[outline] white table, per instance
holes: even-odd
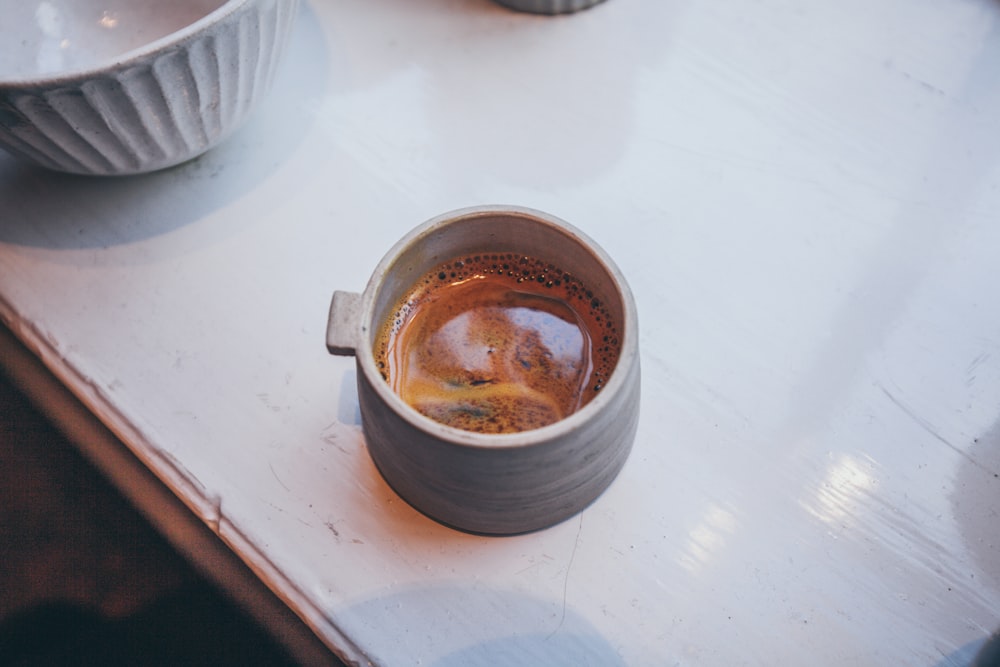
[[[994,0],[715,1],[614,0],[572,17],[548,18],[515,14],[483,0],[313,0],[306,4],[274,91],[249,124],[218,149],[180,168],[137,178],[102,180],[45,174],[0,155],[0,316],[12,333],[338,655],[362,665],[918,665],[967,665],[977,645],[1000,624],[1000,9]],[[585,230],[615,258],[636,293],[641,325],[643,407],[637,442],[622,475],[585,513],[548,530],[512,538],[473,537],[435,524],[394,495],[369,461],[358,416],[353,360],[327,356],[323,341],[328,301],[333,289],[361,290],[378,258],[409,228],[440,212],[480,203],[512,203],[548,210]]]

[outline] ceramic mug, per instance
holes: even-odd
[[[535,210],[510,206],[485,206],[458,210],[430,219],[395,244],[376,267],[363,293],[336,291],[331,302],[326,343],[331,354],[356,356],[359,408],[370,455],[386,482],[413,507],[439,522],[474,534],[504,535],[529,532],[558,523],[583,510],[611,484],[627,459],[637,429],[640,399],[640,372],[637,316],[634,301],[623,275],[603,250],[581,232],[558,218]],[[407,404],[390,386],[378,369],[373,346],[382,324],[418,280],[442,264],[464,255],[513,252],[551,262],[581,280],[605,306],[620,328],[620,351],[617,363],[598,394],[575,412],[541,428],[513,433],[487,434],[458,429],[431,419]]]

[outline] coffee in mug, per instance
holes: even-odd
[[[587,404],[601,389],[617,363],[620,350],[618,326],[607,309],[579,278],[544,260],[510,251],[459,256],[428,271],[402,296],[372,342],[375,361],[383,378],[405,402],[429,418],[456,428],[481,433],[512,433],[536,429],[563,419]]]
[[[325,342],[331,354],[355,356],[359,409],[368,452],[385,481],[415,508],[446,525],[480,534],[511,535],[544,528],[583,510],[609,486],[625,463],[638,427],[641,389],[637,309],[624,277],[608,255],[580,230],[548,213],[522,207],[489,205],[447,212],[414,228],[393,245],[376,266],[363,292],[334,291]]]

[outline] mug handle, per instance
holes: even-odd
[[[338,290],[334,292],[331,302],[328,320],[326,339],[327,348],[330,354],[341,356],[356,356],[356,338],[359,326],[361,295],[357,293]]]

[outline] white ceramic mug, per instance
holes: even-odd
[[[497,535],[516,534],[548,527],[581,511],[610,485],[626,461],[634,439],[639,417],[640,377],[637,316],[634,300],[623,276],[607,254],[579,230],[553,216],[537,211],[513,206],[486,206],[458,210],[429,220],[398,241],[377,266],[363,293],[334,292],[330,312],[326,343],[332,354],[356,356],[360,412],[370,454],[387,483],[412,506],[439,522],[468,532]],[[418,279],[439,266],[460,256],[511,251],[550,262],[579,278],[606,307],[619,326],[621,347],[617,364],[600,392],[579,410],[547,426],[517,433],[482,434],[451,427],[421,414],[394,392],[378,370],[372,347],[381,325]]]

